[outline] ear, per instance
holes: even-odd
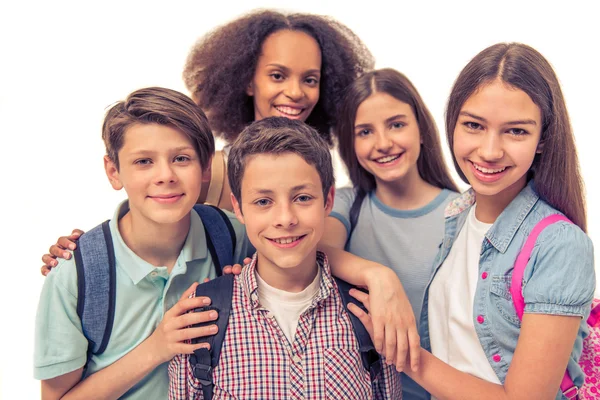
[[[118,169],[115,163],[111,161],[107,154],[104,157],[104,166],[106,174],[112,187],[116,190],[120,190],[123,188],[123,184],[121,183]]]
[[[236,216],[240,223],[245,224],[244,219],[241,208],[241,206],[238,201],[235,197],[233,193],[230,194],[231,201],[233,208],[233,210]]]
[[[254,88],[252,80],[248,85],[246,89],[246,94],[251,97],[254,96]]]
[[[537,154],[541,154],[542,153],[545,142],[546,141],[540,141],[537,146],[536,151]]]
[[[333,185],[329,190],[325,200],[325,208],[326,216],[330,216],[329,215],[332,210],[334,202],[335,194],[335,188]]]

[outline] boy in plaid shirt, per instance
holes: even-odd
[[[234,280],[231,310],[218,364],[212,373],[214,399],[326,399],[401,399],[400,376],[392,366],[385,365],[377,380],[373,381],[362,363],[357,341],[348,313],[343,304],[325,254],[317,251],[317,245],[324,231],[325,220],[332,208],[335,188],[331,156],[327,145],[314,130],[304,123],[284,118],[268,118],[253,123],[243,131],[232,146],[228,161],[228,173],[235,213],[240,222],[246,225],[247,236],[257,251],[252,260]],[[203,399],[202,386],[193,373],[188,355],[175,356],[169,367],[170,399]]]

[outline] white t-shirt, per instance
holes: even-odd
[[[273,287],[268,284],[256,273],[259,303],[263,307],[271,312],[280,327],[284,333],[290,344],[293,344],[295,333],[299,319],[303,312],[311,305],[313,300],[318,294],[320,286],[321,272],[320,268],[314,280],[303,291],[295,293],[284,291]]]
[[[429,323],[432,354],[453,367],[459,370],[493,383],[500,383],[485,354],[476,333],[473,318],[474,297],[479,275],[479,262],[482,245],[486,233],[493,225],[478,221],[475,216],[475,205],[470,209],[467,219],[447,257],[440,268],[431,285],[429,291],[428,319]]]

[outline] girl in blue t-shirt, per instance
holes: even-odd
[[[326,222],[326,231],[323,242],[392,268],[403,284],[417,319],[420,313],[424,290],[431,277],[434,258],[443,237],[443,211],[447,203],[456,196],[457,189],[449,174],[443,159],[438,133],[433,119],[416,89],[404,75],[392,69],[381,69],[364,74],[349,87],[341,108],[337,132],[340,153],[354,186],[337,190],[333,210]],[[405,399],[426,398],[426,393],[403,375],[403,393]]]
[[[547,60],[533,48],[519,43],[500,43],[483,50],[462,70],[453,87],[447,105],[446,124],[448,143],[452,149],[454,163],[463,180],[472,187],[447,207],[444,241],[436,260],[434,276],[425,294],[420,322],[422,348],[419,370],[406,372],[436,397],[447,399],[568,399],[584,383],[584,374],[578,363],[588,331],[587,320],[595,288],[595,278],[592,242],[586,234],[586,214],[576,149],[565,103],[557,77]],[[521,292],[524,303],[522,321],[517,314],[510,289],[515,261],[532,230],[544,217],[561,213],[573,222],[560,221],[548,226],[539,235],[523,274]]]

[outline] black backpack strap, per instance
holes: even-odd
[[[366,196],[365,190],[358,188],[356,192],[355,198],[349,212],[350,220],[350,230],[347,237],[346,243],[349,243],[352,234],[357,224],[361,209],[363,201]]]
[[[77,273],[78,285],[77,312],[82,324],[83,333],[88,340],[88,353],[86,366],[93,354],[97,355],[104,352],[110,339],[114,320],[116,292],[116,263],[113,244],[108,220],[84,234],[77,241],[77,246],[74,252]]]
[[[193,339],[191,343],[206,343],[210,344],[210,350],[203,348],[195,350],[194,354],[190,355],[189,361],[194,375],[200,382],[202,386],[204,400],[212,400],[214,383],[212,374],[213,370],[218,364],[221,350],[228,324],[231,310],[233,292],[234,274],[228,274],[199,285],[196,289],[196,296],[208,296],[211,300],[211,305],[199,308],[193,311],[198,312],[212,310],[218,311],[218,319],[215,321],[208,321],[194,326],[204,326],[215,323],[218,327],[218,331],[215,335]]]
[[[233,265],[236,246],[236,237],[234,229],[228,216],[219,208],[211,205],[199,204],[195,204],[194,209],[199,215],[203,223],[206,236],[206,240],[207,246],[214,264],[217,276],[222,276],[222,267],[228,265]]]
[[[382,363],[380,355],[376,350],[370,337],[367,330],[357,317],[349,311],[347,309],[348,304],[352,303],[360,307],[363,311],[368,312],[362,304],[349,294],[350,289],[357,288],[352,285],[336,277],[334,277],[345,309],[351,320],[357,341],[358,341],[362,362],[364,367],[370,374],[371,380],[375,381],[379,375],[382,369]]]

